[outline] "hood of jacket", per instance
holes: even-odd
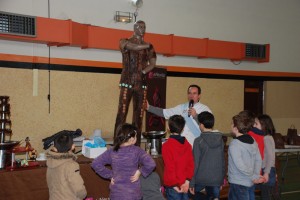
[[[168,140],[169,143],[176,152],[178,152],[178,156],[183,155],[187,152],[185,151],[191,150],[188,148],[192,148],[191,147],[189,143],[186,138],[182,136],[178,137],[179,136],[171,137],[175,135],[171,135],[169,139]]]
[[[180,135],[170,135],[170,138],[172,138],[178,141],[179,143],[184,144],[184,143],[186,139],[186,138]]]
[[[223,143],[222,142],[223,138],[222,140],[222,134],[219,132],[203,132],[202,134],[201,132],[201,137],[203,140],[202,142],[206,143],[210,148],[217,148],[221,146],[222,146]]]
[[[234,140],[239,141],[242,148],[246,149],[250,154],[254,154],[258,151],[256,151],[258,148],[257,144],[253,138],[249,135],[248,134],[244,134],[244,135],[234,138]]]
[[[249,144],[253,144],[254,143],[254,139],[249,135],[247,134],[245,134],[238,137],[233,138],[236,139],[242,142],[242,143]]]
[[[75,154],[69,152],[65,153],[59,153],[51,151],[50,151],[46,153],[47,161],[46,160],[47,167],[51,168],[55,168],[60,166],[65,163],[73,160],[76,160],[77,158]]]

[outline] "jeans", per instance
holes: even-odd
[[[249,199],[251,200],[255,200],[255,193],[256,185],[254,185],[250,187],[249,190]]]
[[[260,188],[261,192],[261,200],[269,200],[273,199],[272,197],[275,190],[275,186],[270,186],[265,184],[261,184],[259,188]]]
[[[205,194],[199,191],[202,191],[205,187],[201,185],[197,184],[194,185],[194,190],[195,194],[194,195],[189,192],[189,198],[193,200],[199,200],[205,198]]]
[[[179,193],[172,188],[174,187],[166,187],[165,190],[167,199],[170,200],[189,200],[188,193]]]
[[[220,192],[220,186],[209,186],[195,185],[195,194],[193,198],[193,200],[208,200],[218,198],[219,200]],[[203,189],[205,188],[206,194],[205,196],[202,192],[201,194],[200,191]]]
[[[269,179],[267,183],[265,183],[257,185],[258,187],[261,191],[261,199],[264,200],[268,200],[272,199],[272,196],[277,194],[273,193],[276,191],[276,171],[274,167],[272,167],[270,172],[269,175]]]
[[[229,194],[228,196],[228,200],[250,200],[249,191],[250,191],[250,187],[248,187],[240,185],[234,184],[230,184]]]
[[[218,198],[219,200],[220,192],[220,186],[206,186],[205,189],[207,194],[207,198],[206,199],[208,200]]]

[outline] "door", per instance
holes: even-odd
[[[244,110],[248,110],[251,111],[257,115],[259,114],[263,114],[263,102],[264,94],[263,89],[264,82],[260,80],[245,80],[244,83]]]

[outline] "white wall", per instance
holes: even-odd
[[[300,72],[298,57],[300,50],[300,1],[296,0],[283,1],[281,0],[228,0],[224,1],[220,0],[144,0],[144,5],[139,11],[138,19],[146,20],[148,32],[163,34],[174,34],[180,36],[203,38],[208,38],[218,40],[255,43],[263,44],[267,43],[271,43],[271,55],[269,63],[243,62],[237,66],[227,60],[207,59],[199,59],[187,57],[167,57],[159,56],[157,64],[162,65],[198,67],[203,68],[232,69],[245,70],[292,72]],[[127,11],[134,12],[135,8],[130,4],[130,0],[49,0],[50,4],[50,14],[51,18],[65,19],[70,19],[77,22],[120,29],[132,30],[133,24],[114,23],[113,19],[115,11]],[[71,47],[60,47],[58,48],[52,47],[52,57],[70,58],[88,60],[121,62],[121,56],[119,52],[115,51],[110,51],[90,49],[83,50],[79,48]],[[0,3],[0,10],[3,11],[37,16],[48,17],[48,0],[2,0]],[[48,56],[48,51],[45,45],[16,42],[0,40],[0,53],[4,53],[39,56]]]

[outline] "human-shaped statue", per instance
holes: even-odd
[[[25,147],[26,151],[30,151],[32,148],[29,137],[26,137],[25,140],[26,144],[25,142]]]
[[[134,25],[134,34],[129,38],[120,40],[119,45],[122,55],[122,61],[123,67],[121,75],[120,85],[120,93],[119,100],[118,111],[115,124],[114,137],[115,138],[119,127],[126,122],[126,118],[128,111],[128,109],[131,99],[133,99],[133,115],[132,124],[138,128],[137,140],[136,145],[140,145],[142,123],[143,119],[144,110],[143,106],[146,100],[147,90],[146,74],[154,68],[156,64],[156,53],[152,45],[152,44],[144,42],[144,36],[146,28],[146,25],[144,21],[137,21]]]

